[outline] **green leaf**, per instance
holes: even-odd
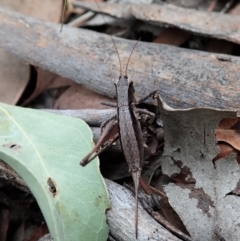
[[[92,136],[90,128],[81,120],[74,118],[60,116],[30,109],[12,106],[0,103],[0,158],[10,165],[25,181],[38,202],[52,235],[55,241],[102,240],[107,240],[109,228],[106,223],[105,211],[109,206],[109,199],[104,181],[99,170],[99,161],[95,160],[86,167],[81,167],[79,164],[80,160],[87,154],[92,147]]]

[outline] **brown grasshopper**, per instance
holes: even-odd
[[[117,117],[111,118],[105,126],[101,136],[98,142],[92,150],[86,157],[81,160],[80,164],[84,166],[86,165],[104,150],[109,146],[119,137],[121,145],[124,155],[129,167],[129,172],[131,172],[134,184],[135,190],[135,234],[137,239],[138,233],[138,201],[139,179],[141,175],[141,171],[144,158],[144,150],[145,144],[141,127],[139,119],[141,113],[149,115],[150,119],[149,123],[152,123],[155,118],[155,115],[145,110],[139,109],[135,105],[141,103],[136,101],[134,94],[135,90],[132,81],[128,79],[127,75],[120,75],[118,80],[115,85],[116,86],[117,102]],[[100,148],[104,142],[108,141],[111,136],[112,138],[101,150]],[[140,100],[142,101],[149,97],[148,96]],[[96,151],[95,155],[92,154]]]
[[[80,165],[85,166],[90,162],[98,155],[115,141],[119,138],[124,155],[129,167],[129,172],[131,172],[134,184],[135,192],[135,234],[137,239],[138,233],[138,201],[139,179],[141,175],[141,171],[144,157],[144,146],[146,146],[144,140],[140,120],[142,115],[144,115],[144,123],[148,122],[148,126],[154,121],[155,115],[149,111],[137,108],[136,106],[154,94],[154,92],[142,99],[137,101],[134,94],[135,90],[132,81],[128,79],[127,70],[132,53],[138,42],[134,46],[128,60],[126,67],[125,73],[123,76],[122,74],[120,57],[112,36],[110,36],[116,50],[119,61],[120,69],[120,74],[119,78],[115,84],[117,100],[117,105],[110,104],[110,106],[117,106],[117,115],[111,118],[102,124],[102,134],[98,142],[92,150],[81,160]],[[64,3],[64,8],[66,5],[66,0]],[[96,3],[100,11],[99,6],[96,1]],[[103,19],[105,23],[104,17]]]
[[[134,95],[135,91],[132,81],[128,79],[127,72],[127,66],[126,68],[125,75],[120,74],[119,78],[115,84],[116,89],[117,101],[117,116],[109,121],[105,128],[99,141],[93,149],[80,163],[83,167],[97,156],[106,146],[102,149],[98,149],[104,141],[110,136],[114,136],[110,142],[110,144],[114,142],[119,136],[121,145],[124,155],[129,167],[129,172],[131,172],[134,184],[135,190],[135,234],[137,239],[138,233],[138,201],[139,179],[141,175],[141,171],[144,157],[144,148],[145,144],[143,139],[143,135],[139,119],[140,119],[140,114],[143,113],[150,116],[150,120],[149,123],[152,123],[155,118],[155,115],[145,110],[139,109],[135,106],[142,102],[146,99],[153,95],[155,92],[152,93],[139,101],[136,100]],[[93,157],[92,155],[96,150],[97,152]],[[116,136],[116,131],[118,131],[118,136]],[[115,47],[114,40],[113,42]],[[130,59],[132,52],[129,58]],[[132,51],[133,53],[134,47]],[[117,51],[118,57],[119,55]],[[121,66],[120,71],[121,73]]]

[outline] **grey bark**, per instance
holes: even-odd
[[[96,4],[97,3],[85,2],[74,2],[73,5],[79,7],[106,14],[116,18],[127,19],[135,18],[155,25],[169,27],[175,27],[194,33],[219,39],[223,39],[240,44],[240,27],[239,23],[240,19],[239,16],[232,16],[225,14],[213,12],[206,12],[193,9],[179,7],[171,4],[166,4],[162,2],[161,4],[148,4],[114,3],[99,3],[100,10]]]
[[[155,89],[159,90],[166,103],[175,108],[200,107],[213,107],[232,110],[239,108],[240,92],[240,87],[239,83],[240,77],[240,59],[236,57],[219,54],[211,54],[203,52],[183,49],[164,45],[140,42],[134,52],[129,65],[128,75],[134,82],[136,88],[136,92],[139,97],[145,96]],[[59,33],[60,25],[48,23],[13,12],[4,9],[0,9],[0,46],[32,64],[69,78],[97,92],[110,97],[115,97],[115,89],[113,84],[118,77],[119,73],[119,64],[109,36],[86,30],[68,27],[64,27],[63,32]],[[121,57],[122,63],[126,63],[135,41],[114,38]]]

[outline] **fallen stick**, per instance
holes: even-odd
[[[136,88],[136,92],[139,97],[143,96],[154,90],[158,89],[166,103],[175,108],[200,107],[209,107],[232,110],[239,108],[240,92],[240,86],[239,82],[240,78],[240,58],[227,55],[207,53],[199,51],[188,50],[180,48],[157,44],[140,42],[132,55],[129,66],[128,75],[134,82]],[[60,25],[41,21],[24,15],[1,8],[0,11],[0,46],[32,64],[71,79],[101,94],[111,97],[115,97],[115,89],[113,84],[119,76],[119,65],[115,51],[112,47],[111,39],[108,35],[102,34],[87,30],[64,27],[63,32],[60,34]],[[128,58],[135,41],[131,41],[117,38],[115,38],[116,45],[121,56],[122,63],[126,64]]]

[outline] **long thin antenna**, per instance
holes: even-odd
[[[113,37],[110,35],[112,41],[118,57],[120,70],[120,76],[122,76],[122,69],[120,57],[118,50],[114,41]],[[101,12],[100,7],[98,3],[98,2],[95,1],[96,4],[100,12]],[[108,24],[106,22],[103,15],[101,14],[99,15],[101,15],[103,20],[106,25]]]
[[[125,71],[125,75],[127,78],[127,71],[130,60],[130,59],[135,48],[141,39],[141,36],[135,44],[132,50],[128,59]]]
[[[63,24],[65,16],[65,12],[67,4],[67,0],[64,0],[63,10],[62,11],[61,21],[61,25],[60,34],[62,32],[63,28]]]

